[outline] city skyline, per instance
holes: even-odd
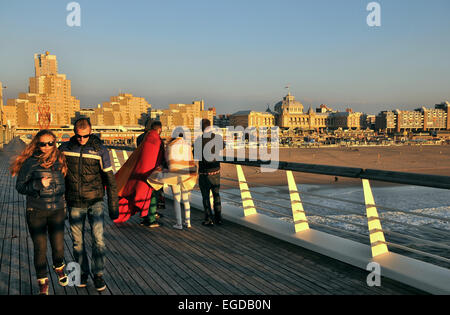
[[[382,27],[370,29],[365,22],[367,1],[348,1],[337,4],[331,1],[318,1],[313,3],[305,1],[249,1],[242,3],[234,1],[211,3],[196,0],[187,2],[174,1],[170,4],[135,1],[128,5],[98,1],[94,3],[79,1],[82,11],[80,28],[70,28],[65,24],[67,3],[48,1],[39,4],[17,1],[7,5],[2,0],[0,14],[0,27],[8,30],[1,42],[7,47],[15,48],[13,55],[7,48],[0,51],[0,80],[9,87],[3,92],[8,99],[16,98],[18,93],[28,91],[27,80],[33,72],[33,64],[28,56],[48,51],[59,57],[61,73],[66,73],[72,82],[72,94],[80,100],[82,108],[93,107],[108,100],[110,96],[121,92],[143,97],[155,108],[165,108],[174,103],[188,103],[199,98],[216,107],[218,114],[229,114],[246,109],[264,111],[269,103],[272,108],[288,92],[284,87],[289,84],[290,90],[305,107],[317,107],[323,103],[342,111],[348,107],[371,114],[390,109],[410,109],[437,104],[450,99],[447,75],[450,69],[449,44],[442,40],[450,35],[450,22],[445,16],[450,3],[438,0],[431,5],[418,1],[379,1],[382,7]],[[13,18],[20,13],[23,18],[20,22]],[[37,22],[41,27],[31,29]]]

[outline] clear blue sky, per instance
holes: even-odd
[[[286,94],[285,86],[291,83],[291,92],[307,107],[325,103],[341,111],[349,106],[368,113],[377,113],[381,110],[397,108],[415,108],[423,105],[430,106],[450,98],[450,0],[381,0],[382,27],[370,28],[366,23],[368,0],[182,0],[152,1],[78,0],[81,6],[81,28],[71,28],[66,25],[66,5],[71,1],[55,0],[0,0],[0,80],[9,86],[6,92],[8,98],[15,98],[19,92],[27,92],[28,78],[34,75],[33,55],[47,50],[58,57],[59,70],[72,80],[72,94],[81,100],[82,107],[89,107],[108,100],[120,90],[144,97],[156,108],[165,108],[170,103],[189,103],[195,98],[204,98],[207,104],[216,106],[218,113],[231,113],[244,109],[265,110],[268,103],[272,105]]]

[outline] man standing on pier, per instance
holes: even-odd
[[[202,225],[211,227],[215,224],[222,225],[221,205],[221,201],[219,192],[220,188],[220,162],[217,158],[224,147],[223,138],[219,135],[212,132],[211,122],[207,119],[202,119],[201,126],[203,134],[197,138],[194,147],[194,157],[199,157],[195,151],[201,149],[201,159],[199,159],[199,185],[201,192],[203,201],[203,205],[205,213],[205,219]],[[213,207],[211,206],[210,197],[210,192],[212,192],[214,202]],[[212,209],[214,209],[214,214],[213,216]]]
[[[92,132],[90,121],[86,117],[76,121],[74,125],[75,136],[71,138],[69,142],[62,144],[59,148],[64,154],[67,160],[68,172],[66,178],[66,199],[68,206],[73,243],[74,260],[81,266],[82,275],[79,287],[86,287],[90,271],[86,248],[84,243],[85,223],[87,216],[92,232],[92,269],[94,276],[94,285],[98,292],[106,289],[106,285],[103,279],[105,256],[105,246],[103,238],[104,217],[103,208],[103,200],[105,193],[105,186],[107,191],[109,216],[113,220],[117,218],[119,214],[117,191],[116,183],[108,150]]]

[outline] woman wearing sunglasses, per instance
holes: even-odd
[[[26,219],[34,247],[34,263],[41,295],[48,295],[49,280],[48,279],[46,254],[47,250],[47,237],[49,237],[52,250],[53,268],[57,275],[60,286],[66,286],[69,282],[64,270],[64,222],[66,217],[65,186],[64,178],[67,172],[67,167],[64,155],[56,148],[56,136],[49,130],[41,130],[24,150],[13,162],[10,169],[13,176],[17,176],[16,188],[19,193],[26,195]]]

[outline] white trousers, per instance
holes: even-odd
[[[180,203],[183,202],[184,207],[185,211],[185,223],[186,225],[190,225],[190,206],[189,199],[190,191],[186,190],[185,190],[180,186],[182,185],[171,185],[172,193],[173,191],[174,203],[174,207],[177,225],[182,225],[182,220],[181,207]]]

